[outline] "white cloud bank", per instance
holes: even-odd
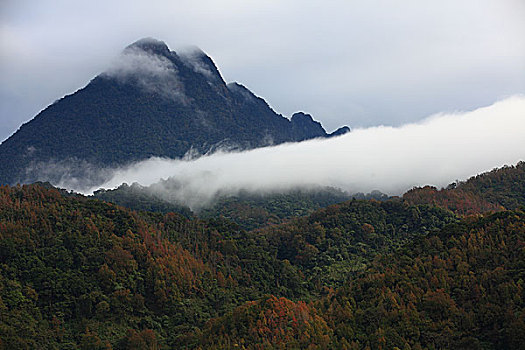
[[[354,130],[350,133],[336,138],[293,143],[236,153],[217,153],[192,160],[178,160],[154,158],[115,170],[110,180],[96,188],[113,188],[125,182],[130,184],[136,182],[146,186],[173,176],[178,185],[170,190],[170,196],[192,207],[209,199],[219,192],[234,193],[242,189],[254,191],[276,191],[299,186],[318,185],[339,187],[352,193],[378,190],[391,194],[400,194],[413,187],[428,184],[444,186],[457,179],[465,179],[473,175],[507,164],[514,164],[525,159],[525,96],[515,96],[472,111],[434,115],[420,122],[399,127],[386,127],[382,126]]]

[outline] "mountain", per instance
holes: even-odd
[[[311,116],[304,113],[295,113],[290,120],[274,112],[266,102],[238,83],[225,83],[212,59],[198,49],[179,54],[170,50],[165,43],[154,39],[142,39],[127,47],[116,62],[105,72],[92,79],[88,85],[72,94],[62,98],[46,108],[0,145],[0,184],[12,184],[18,182],[33,182],[38,180],[56,182],[63,176],[83,178],[98,175],[92,169],[120,165],[154,156],[180,158],[187,154],[202,154],[219,149],[245,149],[330,136]],[[334,136],[350,131],[346,126],[334,132]]]
[[[99,189],[92,194],[94,198],[120,205],[131,209],[164,213],[175,212],[188,217],[195,215],[201,218],[223,217],[234,222],[244,229],[252,229],[283,222],[293,217],[307,215],[320,208],[349,200],[353,197],[340,190],[331,187],[303,188],[293,189],[277,193],[258,193],[242,191],[234,195],[227,194],[218,195],[209,202],[192,210],[179,201],[171,197],[168,186],[156,190],[157,184],[147,187],[135,183],[130,186],[124,183],[115,189]],[[170,179],[161,181],[161,184],[172,183],[176,180]]]

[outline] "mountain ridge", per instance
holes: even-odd
[[[212,59],[198,48],[181,55],[171,51],[165,43],[148,37],[126,47],[119,58],[109,69],[93,78],[87,85],[73,93],[59,99],[44,109],[0,145],[0,184],[12,184],[19,182],[50,181],[56,183],[64,176],[80,178],[91,176],[90,169],[117,166],[155,156],[181,158],[189,151],[199,154],[204,154],[227,141],[228,147],[242,150],[289,142],[296,142],[318,137],[331,137],[320,125],[311,118],[292,121],[277,113],[261,98],[239,83],[226,83]]]

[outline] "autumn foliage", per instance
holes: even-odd
[[[525,204],[525,162],[520,162],[515,166],[508,166],[475,176],[464,182],[453,183],[445,189],[438,190],[437,188],[431,186],[427,186],[420,188],[414,188],[403,195],[403,199],[412,204],[429,204],[445,208],[461,216],[472,215],[488,212],[500,211],[506,209],[515,209]]]
[[[385,201],[347,201],[280,224],[248,231],[223,218],[197,219],[173,213],[163,214],[131,211],[125,208],[41,185],[0,187],[0,349],[242,349],[521,349],[525,343],[525,218],[522,187],[523,162],[473,179],[454,188],[439,191],[430,188],[411,191],[404,198]],[[429,198],[437,198],[435,204],[446,208],[429,205]],[[458,218],[446,207],[463,216]]]

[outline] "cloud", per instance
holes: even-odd
[[[113,177],[115,169],[107,168],[102,168],[82,159],[74,158],[66,159],[54,159],[47,161],[33,161],[25,170],[25,174],[20,177],[17,182],[24,183],[33,183],[38,181],[47,182],[54,184],[59,184],[63,188],[75,188],[80,192],[91,185],[89,184],[102,183]],[[30,145],[25,153],[29,155],[37,149]]]
[[[354,130],[348,134],[330,139],[319,139],[298,143],[292,143],[235,153],[221,152],[191,160],[178,160],[153,158],[114,170],[110,179],[100,186],[87,189],[64,186],[90,193],[99,188],[113,188],[124,182],[130,184],[136,182],[146,186],[158,183],[162,178],[173,180],[153,186],[157,191],[174,200],[196,209],[219,193],[236,193],[241,190],[256,191],[279,191],[301,186],[321,185],[339,187],[352,193],[378,190],[391,194],[400,194],[414,186],[431,185],[444,186],[458,179],[465,179],[473,175],[507,164],[514,164],[525,158],[525,96],[515,96],[472,111],[433,115],[420,122],[397,127],[381,126]]]
[[[215,79],[216,77],[214,73],[210,69],[203,61],[206,56],[204,52],[197,47],[191,47],[177,53],[182,61],[191,68],[195,72],[203,75],[209,79]]]
[[[173,99],[185,104],[188,103],[188,99],[184,92],[182,83],[178,77],[178,72],[176,66],[168,58],[144,50],[139,47],[134,46],[126,48],[103,75],[119,79],[123,82],[131,82],[136,83],[142,88],[149,92],[157,93],[169,99]]]

